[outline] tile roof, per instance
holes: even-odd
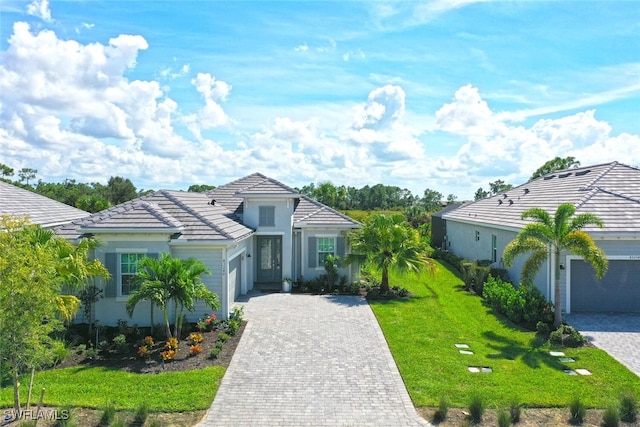
[[[57,230],[58,234],[71,238],[77,237],[81,234],[112,230],[117,231],[134,229],[143,232],[158,232],[179,233],[177,241],[216,241],[237,240],[252,234],[253,230],[243,225],[234,214],[224,207],[210,204],[210,198],[201,193],[161,190],[108,209],[62,227]]]
[[[293,189],[277,181],[260,174],[255,173],[210,191],[205,194],[192,192],[161,190],[119,205],[58,228],[57,233],[69,239],[74,239],[85,233],[116,231],[164,232],[174,234],[177,241],[218,241],[239,240],[253,233],[254,230],[244,225],[237,215],[242,213],[243,197],[289,197],[299,199],[294,214],[294,226],[342,226],[357,227],[359,223],[340,213],[314,200],[300,194]]]
[[[89,213],[38,194],[21,188],[0,180],[0,215],[20,216],[21,217],[28,216],[30,221],[45,227],[54,226],[66,223],[76,219],[88,216]]]
[[[627,234],[640,232],[640,169],[616,162],[555,172],[536,179],[502,193],[467,204],[443,215],[443,219],[485,224],[516,229],[522,228],[528,222],[521,219],[521,213],[535,206],[553,214],[560,204],[571,203],[576,206],[576,213],[593,213],[603,220],[605,225],[603,229],[595,227],[585,228],[589,233]]]
[[[243,197],[289,197],[299,199],[294,212],[294,226],[346,226],[355,227],[360,226],[358,222],[315,200],[300,194],[294,189],[276,180],[259,173],[254,173],[225,185],[216,188],[206,193],[210,198],[216,200],[216,204],[220,204],[240,215],[243,211]]]

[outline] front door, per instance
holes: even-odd
[[[282,245],[282,236],[257,236],[258,257],[257,258],[257,282],[282,282],[282,267],[281,263]]]

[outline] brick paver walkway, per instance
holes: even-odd
[[[245,317],[248,323],[215,399],[200,426],[415,426],[430,425],[417,415],[376,319],[366,301],[362,297],[293,295],[289,294],[254,294],[245,305]]]
[[[635,373],[640,376],[640,314],[575,314],[566,315],[565,321],[576,328],[596,346],[604,350]]]

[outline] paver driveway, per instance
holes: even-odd
[[[597,313],[577,314],[566,315],[566,321],[577,329],[596,346],[604,350],[635,373],[640,376],[640,314],[601,314]]]
[[[429,424],[417,415],[379,326],[367,302],[362,297],[277,294],[253,294],[245,305],[245,317],[248,323],[213,403],[199,426],[416,426]]]

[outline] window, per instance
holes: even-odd
[[[323,267],[327,256],[331,255],[335,256],[336,240],[334,237],[319,237],[317,241],[318,251],[318,266]]]
[[[275,206],[259,206],[259,226],[267,227],[271,227],[275,226]]]
[[[478,241],[480,240],[480,233],[479,231],[475,231],[475,240]]]
[[[492,235],[492,256],[491,258],[493,263],[497,262],[497,237],[496,235]]]
[[[137,271],[137,265],[139,260],[146,256],[146,254],[140,253],[120,253],[120,266],[121,288],[121,295],[129,295],[137,290],[137,287],[132,283],[133,277]]]

